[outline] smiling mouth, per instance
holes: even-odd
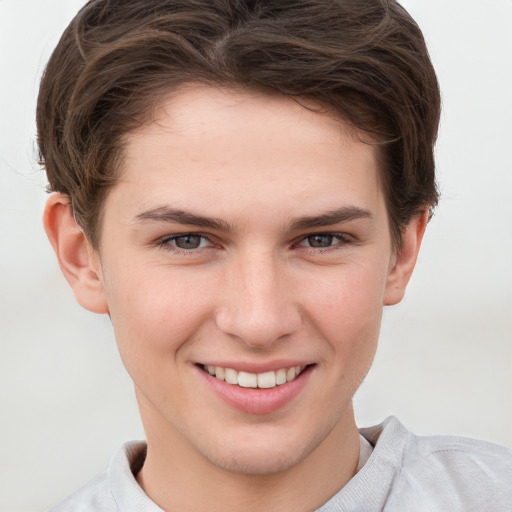
[[[245,388],[258,388],[267,389],[282,385],[292,381],[302,373],[306,366],[299,366],[279,369],[275,371],[270,371],[262,373],[251,373],[237,370],[230,368],[217,367],[209,365],[199,365],[203,370],[219,380],[224,381],[229,384]]]

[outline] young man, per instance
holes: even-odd
[[[512,505],[512,457],[509,450],[485,443],[457,438],[417,438],[394,419],[358,433],[350,400],[369,369],[376,349],[383,306],[399,303],[411,276],[429,215],[437,200],[433,154],[439,116],[439,90],[420,30],[402,7],[392,1],[315,1],[155,0],[91,0],[69,25],[49,63],[41,85],[37,114],[40,150],[52,191],[45,212],[45,226],[64,273],[82,307],[110,316],[120,352],[135,387],[148,444],[126,444],[113,458],[110,469],[53,510],[58,511],[246,510],[250,511],[509,510]]]

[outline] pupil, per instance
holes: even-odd
[[[308,237],[308,243],[309,243],[311,247],[319,248],[330,247],[332,244],[333,239],[333,235],[313,235]]]
[[[175,241],[177,247],[183,249],[195,249],[199,247],[201,241],[201,237],[197,235],[185,235],[176,238]]]

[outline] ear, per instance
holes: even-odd
[[[101,275],[101,267],[98,253],[92,247],[84,234],[75,221],[68,198],[64,194],[54,193],[48,198],[44,212],[43,219],[45,229],[50,242],[56,254],[61,269],[66,279],[70,285],[78,302],[87,310],[97,313],[108,313],[108,306],[105,297]]]
[[[428,220],[429,212],[419,213],[413,218],[402,233],[402,243],[400,248],[393,258],[388,275],[384,300],[384,305],[393,305],[399,303],[402,299],[405,293],[406,288],[415,266],[421,243]]]

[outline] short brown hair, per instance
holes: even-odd
[[[98,247],[101,207],[108,190],[121,176],[123,136],[150,119],[152,108],[175,87],[190,82],[276,91],[299,100],[305,98],[329,109],[364,133],[377,145],[382,165],[381,172],[393,240],[399,245],[401,232],[415,213],[435,206],[438,198],[435,177],[433,149],[440,115],[440,98],[438,84],[421,31],[406,11],[392,0],[90,0],[70,23],[53,53],[43,76],[37,106],[38,139],[41,164],[45,166],[51,189],[68,195],[76,219],[94,246]]]

